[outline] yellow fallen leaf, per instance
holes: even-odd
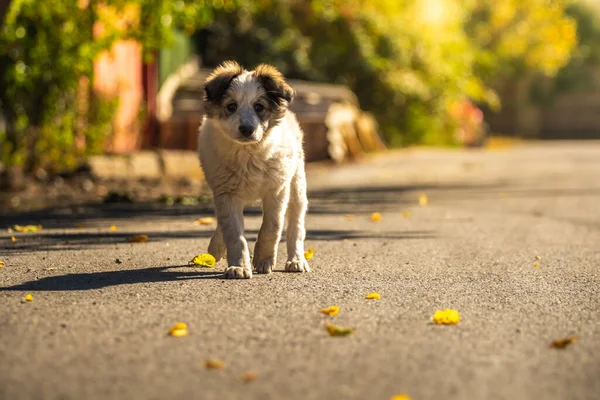
[[[410,217],[410,213],[409,211],[405,211],[400,214],[405,218],[406,218]]]
[[[348,221],[352,221],[354,219],[354,215],[348,214],[347,214],[343,217]]]
[[[258,379],[258,376],[256,372],[251,371],[243,374],[241,377],[242,380],[247,383],[252,382]]]
[[[209,369],[221,369],[225,367],[225,363],[222,361],[214,359],[210,359],[205,361],[205,367]]]
[[[200,218],[194,221],[195,224],[198,225],[211,225],[215,223],[215,219],[212,217],[203,217],[205,218]]]
[[[375,212],[371,214],[370,218],[372,222],[378,222],[382,219],[382,215],[379,212]]]
[[[355,329],[351,328],[347,328],[332,324],[327,323],[325,326],[327,330],[331,336],[347,336],[353,333]]]
[[[559,349],[563,349],[567,347],[569,345],[575,342],[578,339],[574,336],[564,338],[555,340],[550,343],[549,347]]]
[[[535,256],[536,260],[540,260],[543,258],[541,256],[537,255]]]
[[[390,400],[411,400],[409,396],[404,394],[399,394],[391,397]]]
[[[458,324],[460,321],[460,316],[458,310],[449,309],[444,310],[437,310],[432,317],[432,321],[437,324]]]
[[[422,208],[423,207],[428,205],[428,196],[424,193],[420,193],[418,199],[419,204]]]
[[[532,265],[536,268],[539,268],[540,264],[537,262],[536,262]]]
[[[5,266],[5,262],[4,261],[0,261],[0,268],[4,267]]]
[[[339,308],[337,305],[333,305],[333,306],[328,307],[320,310],[321,313],[331,316],[335,316],[335,315],[339,314]]]
[[[20,232],[36,232],[40,230],[42,230],[42,225],[23,225],[25,226],[18,225],[14,225],[13,227],[15,231]]]
[[[136,235],[138,236],[129,237],[127,241],[131,243],[142,243],[147,242],[148,238],[148,236],[146,235]]]
[[[116,231],[117,229],[118,228],[114,225],[111,225],[110,227],[110,231]]]
[[[380,299],[380,294],[376,292],[372,292],[365,296],[367,297],[364,298],[369,299]]]
[[[24,301],[29,302],[33,301],[33,296],[30,294],[26,294],[25,298],[24,296]]]
[[[199,265],[197,266],[212,268],[216,265],[216,261],[215,257],[210,254],[200,254],[196,256],[190,261],[190,264]]]
[[[313,248],[309,248],[308,250],[304,252],[305,259],[307,260],[312,259],[315,253],[315,249]]]
[[[180,337],[187,336],[189,332],[186,323],[179,322],[181,323],[176,323],[174,326],[169,329],[168,334],[175,337]]]
[[[11,239],[12,242],[16,242],[17,240],[15,236],[12,236]]]

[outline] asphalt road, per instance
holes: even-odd
[[[256,275],[250,280],[222,280],[223,262],[214,270],[186,266],[191,257],[206,250],[212,227],[194,225],[194,219],[211,214],[209,208],[139,204],[56,208],[40,213],[5,216],[0,223],[0,258],[6,265],[0,269],[0,399],[387,399],[402,392],[412,399],[600,399],[600,142],[563,143],[529,144],[495,151],[403,151],[380,155],[346,167],[310,166],[311,209],[307,245],[316,249],[309,274],[284,274],[285,246],[281,246],[277,271],[270,275]],[[459,325],[439,326],[429,322],[435,310],[449,308],[460,311]],[[43,224],[42,232],[16,234],[16,243],[4,229],[15,223]],[[330,337],[323,326],[327,320],[356,330],[350,337]],[[254,243],[260,220],[257,210],[247,212],[247,237]],[[178,321],[189,326],[189,336],[169,337],[166,331]],[[573,335],[578,340],[563,350],[548,347],[552,340]],[[226,364],[222,370],[205,369],[205,359],[219,359]],[[319,313],[319,309],[336,304],[341,312],[332,318]],[[127,243],[127,237],[147,233],[148,243]],[[240,376],[249,371],[257,373],[255,382],[243,382]],[[381,300],[366,300],[364,296],[373,290],[381,294]],[[428,206],[417,205],[420,192],[428,195]],[[370,222],[371,212],[381,212],[382,221]],[[28,292],[33,295],[33,302],[21,301]]]

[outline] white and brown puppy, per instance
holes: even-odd
[[[288,256],[285,270],[291,272],[306,272],[310,270],[304,255],[305,226],[304,221],[307,208],[306,183],[302,142],[302,132],[294,114],[287,109],[295,94],[278,70],[268,65],[261,65],[252,71],[247,71],[235,62],[229,61],[219,66],[206,80],[204,97],[205,115],[199,131],[198,146],[201,165],[207,181],[213,192],[218,225],[210,241],[208,252],[218,260],[226,255],[228,264],[225,274],[226,278],[252,278],[252,264],[257,273],[270,273],[275,265],[278,245],[283,230],[284,220],[287,220],[286,240]],[[243,206],[262,199],[263,219],[251,262],[247,241],[244,236]]]

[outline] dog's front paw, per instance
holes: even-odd
[[[296,258],[292,260],[287,261],[285,268],[286,273],[287,272],[310,272],[310,269],[308,263],[303,256],[300,258]]]
[[[224,272],[224,277],[227,279],[250,279],[252,276],[252,271],[249,269],[241,267],[235,266],[231,266],[227,268],[226,268]]]
[[[270,258],[263,260],[254,262],[254,267],[257,273],[262,274],[270,274],[272,271],[274,264],[274,259]]]

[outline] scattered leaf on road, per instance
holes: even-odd
[[[535,256],[536,260],[540,260],[543,258],[541,256],[537,255]]]
[[[33,301],[33,296],[29,293],[24,297],[24,301],[29,302]]]
[[[13,228],[15,231],[20,232],[38,232],[36,231],[42,230],[42,225],[23,225],[25,226],[19,225],[14,225]]]
[[[111,225],[110,227],[110,231],[116,231],[117,229],[118,228],[114,225]]]
[[[5,262],[4,261],[0,261],[0,268],[4,267],[5,266]]]
[[[210,359],[205,361],[205,367],[208,369],[221,369],[225,367],[225,363],[222,361],[214,359]]]
[[[307,260],[312,259],[315,253],[315,248],[309,248],[308,250],[304,252],[305,259]]]
[[[76,226],[77,228],[82,229],[80,228],[85,228],[86,226],[85,224],[80,222],[81,223],[77,223]]]
[[[390,400],[411,400],[409,396],[404,394],[399,394],[391,397]]]
[[[147,242],[148,238],[148,236],[146,235],[139,235],[132,237],[128,238],[128,242],[133,243],[143,243]]]
[[[555,340],[550,343],[550,348],[562,349],[566,348],[569,345],[575,342],[578,339],[574,336],[564,338]]]
[[[432,321],[437,324],[443,324],[447,325],[452,324],[458,324],[460,321],[460,316],[458,310],[449,309],[444,310],[437,310],[432,317]]]
[[[187,336],[189,332],[187,328],[187,323],[183,323],[179,322],[181,323],[176,323],[173,327],[172,326],[168,332],[168,334],[172,336],[179,337]]]
[[[339,308],[337,305],[333,305],[333,306],[328,307],[320,310],[320,312],[327,315],[332,316],[339,314]]]
[[[200,218],[194,221],[195,224],[198,225],[211,225],[215,223],[215,219],[212,217],[203,217],[205,218]]]
[[[540,264],[537,262],[536,262],[532,265],[536,268],[539,268]]]
[[[197,266],[212,268],[214,267],[216,263],[216,259],[210,254],[200,254],[196,256],[190,261],[190,264],[199,265]]]
[[[378,222],[382,219],[382,215],[379,212],[375,212],[371,214],[370,218],[372,222]]]
[[[332,324],[327,323],[325,326],[327,330],[331,336],[347,336],[353,333],[355,329],[351,328],[347,328]]]
[[[46,271],[53,271],[58,269],[55,267],[49,267],[44,269]]]
[[[406,218],[410,217],[410,213],[409,211],[405,211],[400,214],[405,218]]]
[[[247,383],[252,382],[258,379],[258,376],[256,372],[251,371],[243,374],[241,377],[242,380]]]
[[[16,242],[17,240],[15,236],[12,236],[11,239],[12,242]]]
[[[418,199],[419,204],[422,208],[423,207],[428,205],[428,196],[424,193],[420,193]]]
[[[369,299],[380,299],[380,294],[376,292],[372,292],[365,296],[367,297],[364,298]]]
[[[347,214],[343,217],[348,221],[352,221],[354,219],[354,215],[348,214]]]

